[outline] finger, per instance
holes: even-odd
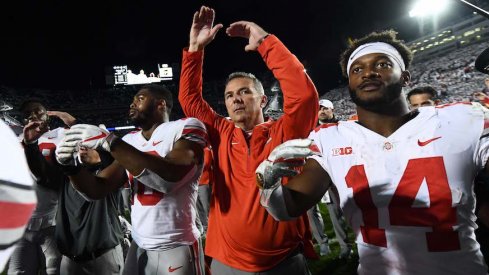
[[[47,111],[48,116],[59,116],[60,112],[56,111]]]
[[[293,159],[278,161],[273,164],[274,167],[283,168],[281,167],[291,168],[304,166],[306,162],[304,158],[299,158],[301,159]]]
[[[275,160],[283,159],[288,160],[286,159],[303,158],[313,155],[315,153],[309,148],[308,148],[286,147],[288,148],[284,148],[278,152],[275,156]]]
[[[38,121],[31,121],[24,127],[33,127],[31,128],[36,127],[40,127],[38,126],[42,125],[42,122]]]
[[[63,154],[67,154],[71,155],[71,154],[76,151],[74,150],[77,148],[73,147],[66,147],[62,146],[64,147],[58,147],[56,151],[56,154],[59,155]]]
[[[277,168],[275,171],[276,176],[281,177],[291,177],[296,176],[299,172],[295,170],[283,168]]]
[[[197,10],[194,14],[193,18],[193,22],[194,24],[198,22],[199,18],[199,13]]]
[[[215,37],[215,36],[219,30],[223,27],[223,24],[218,24],[214,26],[211,30],[211,36]]]

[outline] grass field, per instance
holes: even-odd
[[[340,252],[340,248],[338,242],[334,242],[330,244],[331,253],[326,256],[320,256],[320,260],[309,260],[309,267],[313,275],[321,275],[325,274],[330,275],[346,275],[357,274],[356,270],[358,265],[358,256],[355,244],[353,247],[353,252],[350,258],[346,259],[339,259],[338,256]],[[324,204],[320,204],[320,212],[323,217],[325,225],[325,230],[330,240],[334,238],[335,234],[333,229],[327,208]],[[354,243],[354,238],[353,233],[350,229],[348,232],[348,237],[351,242]],[[319,255],[319,248],[315,245],[317,254]]]

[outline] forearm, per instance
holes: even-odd
[[[190,156],[184,156],[185,152],[181,152],[176,156],[168,156],[164,158],[146,153],[140,151],[120,139],[115,142],[111,148],[111,153],[121,166],[128,170],[133,175],[138,176],[146,169],[155,173],[164,180],[170,182],[177,182],[184,178],[195,165]]]
[[[183,111],[187,117],[194,117],[209,125],[213,125],[218,115],[214,112],[208,103],[203,99],[202,92],[202,81],[203,51],[191,52],[184,50],[183,55],[178,98]]]
[[[73,175],[70,175],[69,178],[71,182],[77,190],[85,195],[89,198],[95,200],[101,199],[103,198],[118,188],[118,186],[123,184],[123,181],[119,184],[114,181],[109,180],[101,177],[96,176],[85,168],[81,168],[79,172]]]
[[[296,57],[274,36],[270,36],[262,42],[258,49],[267,65],[279,82],[284,96],[284,114],[283,118],[287,121],[286,126],[286,139],[306,137],[315,126],[317,122],[318,104],[318,93],[312,81],[307,74],[304,67]]]
[[[37,179],[37,183],[51,189],[58,189],[61,184],[63,183],[66,178],[62,172],[57,166],[53,164],[48,162],[41,153],[37,144],[27,144],[24,146],[24,150],[28,165],[31,171]],[[54,156],[55,155],[51,156],[54,161]]]

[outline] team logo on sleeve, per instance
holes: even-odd
[[[340,148],[333,148],[332,151],[332,155],[335,156],[349,155],[353,154],[353,150],[352,147],[342,147]]]

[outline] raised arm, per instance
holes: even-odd
[[[231,24],[226,31],[229,36],[234,37],[242,37],[248,39],[248,43],[244,49],[248,51],[257,50],[261,55],[266,64],[280,84],[284,97],[284,114],[282,118],[284,130],[285,139],[302,138],[307,137],[309,133],[315,126],[317,122],[318,104],[318,95],[315,86],[307,74],[304,67],[296,57],[282,43],[276,36],[270,35],[255,23],[246,21],[241,21]]]
[[[41,152],[38,145],[38,140],[48,129],[40,129],[41,122],[30,122],[23,128],[23,135],[24,153],[30,170],[35,177],[37,183],[45,187],[56,190],[67,179],[62,172],[54,163],[48,162]]]
[[[204,48],[214,39],[218,31],[222,28],[222,24],[213,25],[215,14],[214,10],[207,7],[201,7],[201,9],[194,14],[192,25],[190,32],[189,47],[183,51],[182,65],[179,90],[179,101],[186,116],[197,118],[202,121],[207,125],[214,126],[218,117],[217,113],[215,113],[207,102],[202,98],[202,72]]]

